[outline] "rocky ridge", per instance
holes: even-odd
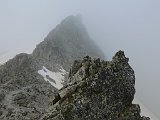
[[[57,71],[57,64],[61,66],[65,70],[69,72],[70,66],[72,65],[73,61],[77,59],[81,59],[87,55],[89,55],[93,57],[99,57],[104,58],[104,54],[103,53],[94,42],[90,37],[84,26],[80,17],[78,16],[70,16],[66,18],[60,23],[60,24],[56,26],[56,28],[51,31],[45,39],[41,43],[37,45],[36,49],[33,51],[32,55],[39,64],[41,64],[41,66],[46,66],[49,70],[53,71]]]
[[[149,117],[141,117],[140,112],[140,106],[132,103],[134,98],[135,90],[134,85],[135,87],[135,78],[134,71],[128,63],[129,59],[125,57],[124,52],[119,50],[115,55],[111,61],[105,61],[98,59],[93,59],[88,56],[84,57],[83,60],[78,60],[74,61],[72,68],[71,67],[69,76],[70,80],[70,84],[66,87],[61,89],[58,94],[54,97],[50,107],[47,114],[42,117],[41,120],[149,120]]]
[[[103,57],[103,54],[94,43],[89,36],[81,20],[76,16],[69,16],[60,23],[55,29],[51,31],[48,35],[35,49],[32,54],[28,54],[22,53],[16,56],[4,64],[0,66],[0,119],[5,120],[38,120],[46,111],[51,98],[55,96],[59,87],[57,87],[57,83],[63,83],[63,85],[67,85],[67,75],[69,71],[70,67],[72,63],[75,59],[79,59],[87,55],[95,57]],[[60,77],[62,79],[56,79]]]
[[[14,58],[3,65],[1,66],[0,71],[0,119],[5,120],[34,120],[39,119],[40,115],[44,113],[46,108],[48,108],[49,98],[54,95],[57,90],[57,89],[52,86],[48,83],[44,81],[42,77],[37,73],[37,69],[36,69],[38,65],[36,64],[30,55],[23,53],[18,55]]]

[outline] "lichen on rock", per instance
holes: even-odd
[[[41,120],[150,120],[146,117],[141,117],[140,113],[140,109],[139,105],[131,104],[134,98],[135,90],[134,85],[135,87],[135,78],[134,71],[128,63],[129,59],[125,57],[124,52],[119,50],[115,55],[111,61],[106,61],[98,59],[94,59],[88,56],[84,57],[83,60],[75,61],[70,71],[69,78],[71,83],[67,87],[63,88],[59,91],[59,99],[56,103],[53,99],[54,103],[50,108],[48,113],[41,118]]]

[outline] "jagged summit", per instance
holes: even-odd
[[[58,94],[53,100],[49,109],[49,112],[40,119],[42,120],[150,120],[146,117],[141,117],[140,112],[140,106],[132,103],[134,98],[135,90],[134,85],[135,87],[135,82],[134,71],[128,63],[129,58],[126,58],[123,51],[118,51],[111,61],[106,61],[98,59],[93,59],[88,56],[85,57],[81,60],[75,61],[70,71],[70,78],[71,84],[64,88],[60,90]]]
[[[62,28],[66,30],[63,30],[67,32],[69,30],[73,31],[76,30],[76,31],[79,30],[80,31],[81,29],[81,32],[87,33],[85,28],[82,22],[82,18],[81,17],[77,15],[78,16],[69,16],[65,18],[65,19],[61,21],[61,23],[57,25],[55,29],[54,29],[49,33],[47,37],[52,36],[52,37],[60,30],[58,29],[62,29]],[[72,32],[71,34],[73,34]]]
[[[66,71],[68,71],[71,65],[74,60],[82,58],[87,55],[89,55],[93,57],[99,57],[104,58],[104,56],[100,49],[96,46],[94,42],[89,36],[84,26],[79,17],[75,16],[70,16],[65,19],[58,25],[57,24],[56,28],[51,31],[47,36],[44,41],[39,44],[33,52],[33,57],[34,57],[42,64],[46,66],[55,66],[56,63],[57,64],[61,65]],[[54,67],[48,69],[54,71]]]

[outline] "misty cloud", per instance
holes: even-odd
[[[1,17],[0,22],[0,55],[4,55],[5,51],[10,51],[20,49],[26,52],[30,52],[36,45],[38,43],[43,40],[50,30],[54,28],[58,23],[68,15],[72,15],[81,14],[83,21],[87,28],[90,35],[100,47],[104,52],[108,59],[110,59],[116,51],[120,49],[125,51],[126,55],[130,58],[130,63],[133,67],[135,71],[136,77],[136,81],[137,97],[146,104],[148,108],[149,108],[160,117],[159,113],[160,109],[159,103],[160,99],[159,93],[160,91],[159,85],[160,71],[159,69],[160,65],[160,58],[159,54],[160,50],[160,33],[160,6],[160,1],[156,0],[136,0],[132,1],[124,0],[119,1],[119,0],[110,1],[102,0],[97,1],[89,0],[72,0],[68,1],[56,0],[27,0],[29,1],[21,0],[16,0],[12,1],[6,0],[0,0],[0,13]]]

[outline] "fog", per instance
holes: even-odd
[[[159,71],[160,63],[160,6],[160,0],[131,0],[133,1],[125,0],[99,0],[95,1],[91,0],[29,0],[13,0],[15,1],[7,0],[0,0],[0,56],[4,56],[6,54],[21,52],[26,52],[30,53],[34,48],[36,44],[43,40],[50,30],[54,28],[59,22],[67,16],[81,14],[84,24],[85,24],[90,35],[96,42],[104,52],[109,61],[114,54],[114,53],[120,49],[125,51],[126,56],[130,58],[130,63],[135,71],[136,77],[136,94],[137,98],[143,102],[148,108],[160,118],[160,113],[159,115],[160,107],[159,103],[160,99],[160,87],[159,89],[160,81],[160,69]],[[0,57],[0,61],[2,61],[3,57]]]

